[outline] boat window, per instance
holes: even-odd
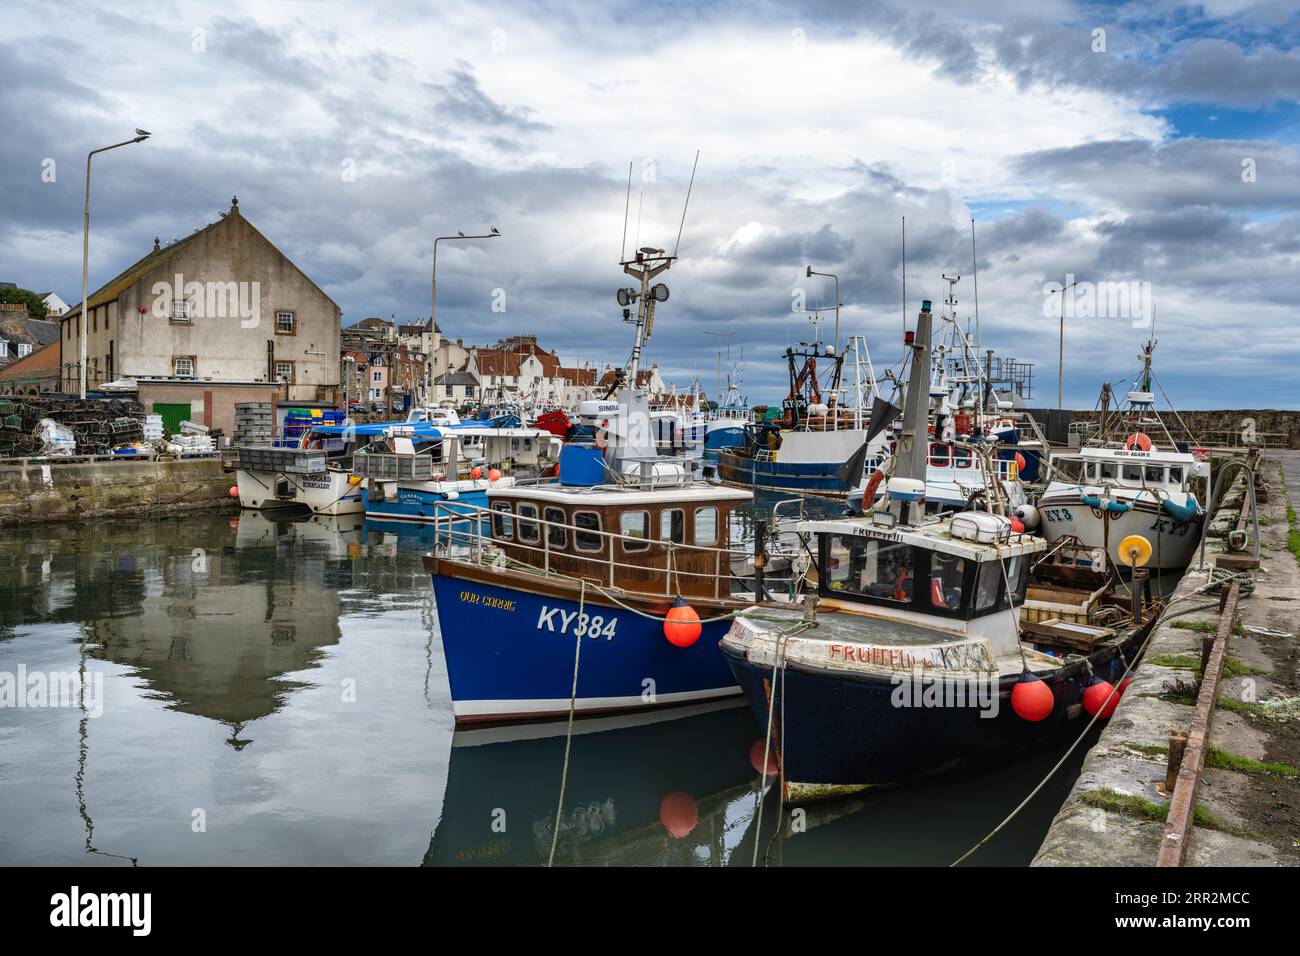
[[[1002,581],[1003,569],[1001,564],[997,559],[980,563],[976,587],[975,613],[979,613],[993,609],[997,602]]]
[[[1163,483],[1165,479],[1164,467],[1149,465],[1145,467],[1145,483],[1152,484]]]
[[[596,512],[586,511],[577,511],[573,517],[573,523],[577,529],[574,536],[576,548],[581,551],[598,552],[602,550],[602,542],[600,534],[600,518]]]
[[[850,536],[830,535],[824,547],[822,573],[831,591],[855,593],[883,600],[910,604],[912,597],[912,550],[909,545]]]
[[[694,544],[708,546],[716,545],[718,540],[718,520],[716,507],[705,507],[695,509],[694,522]]]
[[[956,468],[969,468],[971,465],[971,458],[969,449],[953,447],[953,463]]]
[[[1115,480],[1117,475],[1117,470],[1116,463],[1112,462],[1101,462],[1098,467],[1100,480]]]
[[[492,508],[493,512],[493,538],[504,540],[513,538],[513,519],[511,515],[511,504],[506,501],[493,502]]]
[[[931,443],[930,448],[930,464],[939,467],[946,467],[949,463],[949,450],[947,445],[940,443]]]
[[[647,511],[625,511],[620,514],[620,533],[624,536],[622,543],[624,552],[644,550],[649,547],[649,516]]]
[[[660,512],[660,540],[676,543],[683,543],[685,539],[684,524],[684,512],[680,509],[666,509]]]
[[[1183,479],[1183,470],[1182,466],[1169,466],[1169,481],[1174,484],[1181,486]]]
[[[1142,482],[1142,470],[1140,465],[1124,464],[1121,472],[1123,481],[1138,483]]]
[[[931,552],[930,593],[932,607],[954,610],[960,609],[962,602],[962,590],[965,574],[965,559],[936,552]]]
[[[536,505],[520,503],[517,508],[518,537],[521,542],[528,543],[535,543],[540,541],[540,531],[536,518],[538,513]]]
[[[1025,589],[1027,582],[1027,573],[1028,563],[1023,556],[1017,555],[1007,559],[1005,564],[1007,580],[1010,586],[1010,594],[1014,596],[1015,604],[1023,603]]]
[[[544,509],[543,516],[548,525],[548,540],[550,548],[565,549],[567,542],[567,534],[565,512],[562,508],[548,507]]]

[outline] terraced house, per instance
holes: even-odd
[[[187,418],[214,427],[227,427],[235,401],[336,402],[340,394],[339,307],[244,217],[235,198],[218,220],[164,246],[155,238],[152,250],[90,295],[87,355],[88,388],[115,382],[137,385],[142,403],[163,405],[164,420]],[[82,309],[79,303],[60,316],[61,374],[64,391],[74,392],[79,388]]]

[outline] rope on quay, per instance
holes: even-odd
[[[576,708],[576,697],[579,674],[580,654],[582,643],[582,634],[578,632],[575,641],[575,654],[573,676],[561,780],[553,829],[553,836],[547,866],[552,868],[557,849],[570,761],[572,735]],[[585,579],[581,584],[579,607],[579,621],[584,613],[586,584]]]
[[[1211,580],[1187,594],[1172,600],[1163,606],[1159,616],[1152,625],[1141,646],[1107,697],[1072,744],[1045,776],[1011,812],[985,836],[948,866],[955,867],[961,864],[996,835],[1022,811],[1062,767],[1098,720],[1124,680],[1137,665],[1144,655],[1159,626],[1168,619],[1218,606],[1217,602],[1187,608],[1171,614],[1169,610],[1173,605],[1213,588],[1221,587],[1228,579],[1211,576]],[[1227,577],[1238,578],[1246,576],[1248,572],[1237,572]]]

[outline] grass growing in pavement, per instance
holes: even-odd
[[[1299,563],[1300,561],[1300,529],[1297,528],[1297,517],[1295,509],[1291,505],[1287,505],[1287,517],[1289,528],[1287,540],[1287,546]]]
[[[1158,666],[1179,670],[1183,670],[1200,673],[1200,659],[1192,655],[1184,655],[1167,654],[1153,656],[1146,659],[1148,663]],[[1271,671],[1247,664],[1234,657],[1228,657],[1224,664],[1221,676],[1225,679],[1247,675],[1272,673]]]
[[[1290,778],[1300,777],[1300,769],[1284,763],[1268,762],[1259,761],[1217,748],[1211,748],[1207,750],[1204,763],[1206,767],[1252,774],[1274,775]],[[1127,744],[1129,748],[1144,754],[1155,756],[1166,756],[1169,750],[1166,745]]]
[[[1088,791],[1080,795],[1080,800],[1089,805],[1130,817],[1162,823],[1166,821],[1169,808],[1169,803],[1157,803],[1134,796],[1121,794],[1107,787]],[[1243,836],[1254,835],[1225,823],[1209,812],[1203,805],[1198,803],[1195,808],[1194,824],[1202,828]]]

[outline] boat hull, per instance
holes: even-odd
[[[740,691],[717,644],[729,626],[727,620],[702,623],[701,637],[691,647],[679,648],[667,643],[661,622],[669,603],[624,602],[660,619],[649,618],[613,603],[591,589],[583,601],[552,589],[526,590],[443,573],[456,565],[442,560],[432,574],[433,593],[457,725],[551,718],[568,715],[573,688],[576,641],[581,641],[575,711],[582,715],[646,710],[737,695]],[[717,614],[700,608],[701,618]]]
[[[746,455],[724,449],[717,452],[718,478],[725,484],[762,491],[815,495],[836,498],[845,498],[858,484],[848,485],[837,476],[843,462],[798,462],[790,463],[752,458]]]
[[[1204,516],[1185,522],[1179,522],[1163,511],[1159,503],[1147,496],[1127,501],[1132,506],[1125,512],[1102,512],[1083,503],[1078,493],[1052,495],[1048,493],[1041,498],[1038,507],[1044,536],[1052,544],[1065,535],[1074,535],[1087,548],[1107,548],[1112,561],[1121,568],[1125,565],[1119,550],[1119,543],[1128,535],[1139,534],[1152,545],[1152,555],[1146,567],[1163,570],[1181,570],[1189,564],[1199,544]]]
[[[760,727],[765,730],[771,706],[774,748],[784,776],[786,799],[806,802],[837,797],[873,788],[899,785],[918,778],[1005,758],[1045,744],[1082,711],[1080,700],[1088,677],[1081,667],[1045,678],[1053,689],[1057,704],[1049,717],[1033,724],[1020,719],[1010,707],[1010,693],[1017,677],[1003,677],[980,694],[967,694],[977,705],[932,707],[924,702],[924,683],[830,672],[792,664],[777,676],[774,702],[771,664],[756,664],[725,644],[723,649]],[[1094,671],[1105,680],[1116,680],[1124,668],[1117,657],[1094,665]]]
[[[372,498],[367,491],[363,493],[363,509],[367,517],[385,521],[402,521],[430,523],[447,520],[454,514],[473,516],[488,507],[487,487],[455,491],[456,498],[450,498],[447,491],[399,486],[394,496],[378,499]]]
[[[316,475],[287,475],[236,470],[236,482],[241,508],[265,510],[304,508],[316,514],[331,515],[359,514],[364,511],[361,486],[351,482],[351,476],[343,471],[330,471]]]

